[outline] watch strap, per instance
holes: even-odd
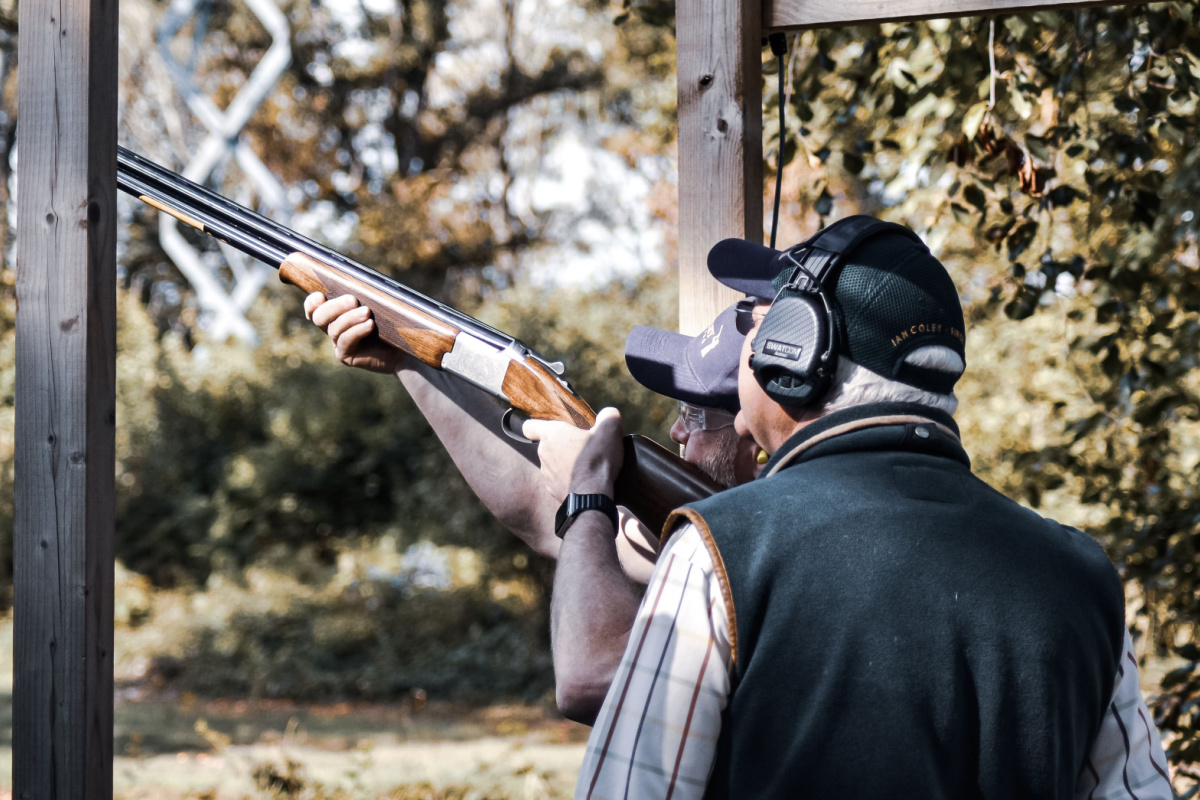
[[[556,514],[555,525],[555,533],[559,538],[563,537],[568,528],[570,528],[577,516],[585,511],[592,510],[601,511],[611,520],[615,534],[619,526],[617,506],[612,498],[603,494],[582,494],[570,493],[560,506]]]

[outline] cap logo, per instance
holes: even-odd
[[[704,338],[712,337],[711,341],[700,348],[700,354],[702,359],[713,349],[719,344],[721,334],[723,331],[723,326],[714,332],[712,325],[705,332]]]
[[[789,344],[774,340],[768,340],[764,346],[764,353],[769,356],[791,360],[799,360],[802,352],[802,347]]]
[[[952,337],[961,343],[965,342],[964,336],[960,330],[952,326],[948,326],[938,323],[927,323],[913,325],[901,331],[890,340],[894,348],[910,338],[923,334],[939,334],[944,331],[949,333]]]

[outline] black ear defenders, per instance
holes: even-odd
[[[885,233],[901,233],[923,244],[918,236],[906,227],[863,215],[856,215],[839,220],[804,242],[782,253],[782,273],[787,275],[753,341],[749,365],[759,383],[772,400],[786,407],[805,407],[813,404],[827,392],[837,369],[838,353],[837,331],[833,313],[834,292],[844,259],[866,239]]]
[[[830,324],[832,316],[827,292],[798,264],[795,268],[796,274],[775,298],[753,342],[750,364],[757,380],[770,398],[781,405],[792,407],[804,407],[827,390],[836,365],[835,325]],[[789,251],[788,258],[795,258]]]

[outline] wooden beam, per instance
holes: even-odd
[[[117,0],[23,0],[20,6],[19,126],[15,436],[13,789],[17,798],[112,798],[112,782],[116,187]]]
[[[715,282],[707,274],[706,259],[710,247],[722,239],[736,236],[762,242],[762,145],[760,0],[678,0],[676,7],[676,31],[678,56],[680,331],[692,335],[704,329],[722,309],[741,296]]]
[[[794,30],[817,27],[836,27],[846,25],[979,15],[1024,13],[1042,10],[1068,10],[1099,6],[1144,3],[1148,0],[1118,0],[1114,3],[1103,0],[1057,0],[1050,2],[1035,0],[762,0],[762,27],[766,30]]]

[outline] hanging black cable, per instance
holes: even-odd
[[[786,35],[782,33],[772,33],[768,39],[773,54],[777,57],[778,69],[779,135],[779,142],[776,159],[776,179],[770,238],[770,248],[775,249],[781,196],[781,188],[784,153],[786,142],[785,109],[785,75],[784,56],[787,52],[787,46]]]

